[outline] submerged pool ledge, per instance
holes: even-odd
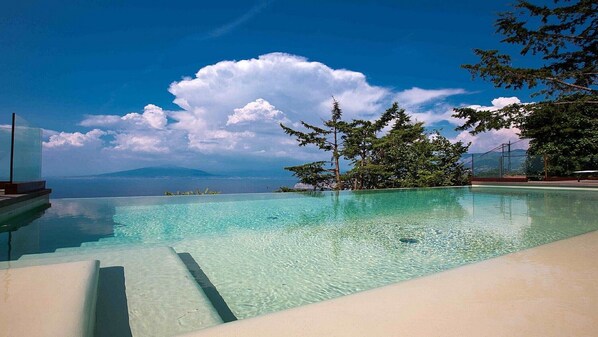
[[[33,209],[44,207],[49,207],[49,197],[52,190],[50,189],[43,189],[36,191],[19,194],[0,194],[0,227],[4,221],[5,221],[18,216]]]
[[[598,230],[586,234],[420,278],[340,298],[230,323],[183,335],[189,337],[220,336],[466,336],[595,336],[598,329],[598,264],[595,259],[598,254]]]

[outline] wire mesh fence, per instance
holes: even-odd
[[[545,162],[542,156],[528,154],[527,150],[521,147],[522,140],[518,140],[520,141],[504,143],[484,153],[470,154],[468,159],[463,163],[469,167],[471,172],[472,178],[517,178],[540,179],[544,176]]]
[[[503,143],[484,153],[469,154],[467,158],[463,161],[465,167],[470,169],[472,179],[511,179],[534,180],[557,180],[579,178],[579,172],[589,172],[592,174],[586,175],[591,179],[595,179],[598,174],[597,156],[577,156],[573,154],[565,155],[533,155],[529,153],[527,149],[523,147],[527,143],[520,143],[524,140],[520,140],[516,142]]]

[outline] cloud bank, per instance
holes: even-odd
[[[529,140],[522,140],[519,142],[520,129],[516,128],[511,128],[509,129],[493,130],[476,135],[472,135],[467,131],[463,131],[456,136],[452,141],[461,141],[465,143],[472,143],[468,152],[485,152],[503,143],[509,142],[513,143],[518,142],[511,149],[527,149],[529,145]],[[494,111],[512,104],[519,104],[522,102],[516,97],[500,97],[491,101],[491,106],[471,105],[467,107],[474,108],[472,109]]]
[[[303,57],[284,53],[270,53],[257,58],[234,61],[222,61],[202,68],[192,77],[171,83],[168,89],[179,109],[167,110],[152,104],[145,105],[143,111],[109,115],[86,115],[79,126],[88,129],[71,132],[49,132],[43,146],[50,160],[49,174],[53,173],[52,162],[75,161],[98,162],[92,169],[105,171],[136,167],[148,164],[165,163],[202,168],[207,170],[224,171],[240,165],[258,168],[275,158],[281,163],[311,160],[327,160],[326,155],[308,147],[298,147],[293,139],[283,133],[279,125],[283,123],[292,127],[299,127],[299,121],[317,124],[329,117],[333,97],[339,101],[345,118],[374,119],[395,100],[418,120],[432,127],[439,123],[457,125],[461,122],[452,117],[452,105],[445,100],[449,97],[464,94],[465,90],[460,88],[424,89],[415,87],[401,91],[370,84],[362,73],[345,69],[334,69],[322,63],[309,60]],[[474,141],[485,146],[494,141],[503,142],[502,134],[479,135],[471,138],[462,132],[454,140]],[[498,98],[492,102],[494,108],[517,98]]]

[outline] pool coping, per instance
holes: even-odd
[[[538,181],[516,182],[510,182],[504,181],[500,182],[480,181],[472,181],[470,186],[474,186],[478,187],[480,186],[489,187],[508,187],[531,188],[553,188],[569,189],[573,188],[580,189],[598,189],[598,180],[583,180],[579,181],[575,180],[566,180],[560,181]]]
[[[585,191],[591,191],[595,192],[598,191],[598,186],[561,186],[539,185],[530,185],[508,184],[475,184],[470,186],[473,188],[494,188],[517,189],[524,189],[547,190],[562,190]]]
[[[2,289],[2,295],[0,299],[0,324],[2,328],[0,335],[5,336],[93,336],[96,313],[97,287],[99,276],[99,260],[88,260],[48,265],[22,266],[0,270],[0,285]]]
[[[364,336],[538,336],[594,336],[598,328],[598,313],[595,306],[598,301],[598,266],[593,257],[598,256],[598,230],[589,233],[419,278],[347,296],[218,326],[183,335],[188,337],[217,336]]]

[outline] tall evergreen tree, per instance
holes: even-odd
[[[460,161],[461,156],[467,151],[468,147],[460,142],[453,144],[437,132],[431,135],[426,133],[422,122],[412,123],[409,116],[401,109],[390,132],[381,139],[376,149],[378,153],[376,163],[385,168],[383,182],[379,187],[417,187],[462,185],[466,183],[468,178],[467,172]]]
[[[295,137],[301,146],[312,144],[323,150],[331,152],[335,169],[327,170],[323,167],[326,162],[322,161],[284,168],[290,171],[304,183],[312,185],[315,189],[329,186],[331,181],[335,181],[338,189],[342,179],[351,182],[352,189],[371,189],[397,187],[436,186],[461,185],[467,182],[468,175],[460,161],[461,156],[466,152],[468,147],[459,142],[453,144],[438,133],[430,135],[426,133],[422,122],[412,123],[408,114],[395,103],[381,115],[379,119],[373,121],[355,120],[348,122],[341,121],[341,112],[338,102],[334,101],[331,120],[324,122],[325,129],[301,122],[310,132],[302,132],[291,129],[281,124],[284,131],[288,134]],[[338,162],[340,155],[351,161],[354,167],[341,178]],[[388,133],[380,137],[377,135],[393,121],[393,126]]]
[[[342,153],[345,158],[351,161],[353,168],[346,174],[347,180],[353,181],[353,189],[358,189],[371,188],[377,184],[375,177],[380,175],[382,168],[373,162],[375,153],[374,154],[375,147],[379,141],[378,135],[391,121],[399,116],[400,110],[396,101],[391,107],[384,112],[380,118],[374,121],[360,120],[353,120],[352,122],[343,124],[342,128],[344,135],[342,136],[344,148]]]
[[[324,127],[318,127],[301,121],[301,124],[309,131],[305,132],[294,130],[282,124],[280,124],[285,133],[295,137],[299,144],[299,146],[314,145],[320,149],[328,152],[332,152],[332,156],[331,161],[334,168],[330,170],[335,178],[335,183],[334,188],[339,191],[343,188],[340,171],[341,141],[343,122],[341,121],[342,113],[338,102],[333,97],[333,107],[331,111],[331,119],[324,121]],[[312,169],[312,173],[317,171],[318,167],[323,168],[319,161],[314,163],[306,164]],[[292,170],[289,167],[284,169]]]

